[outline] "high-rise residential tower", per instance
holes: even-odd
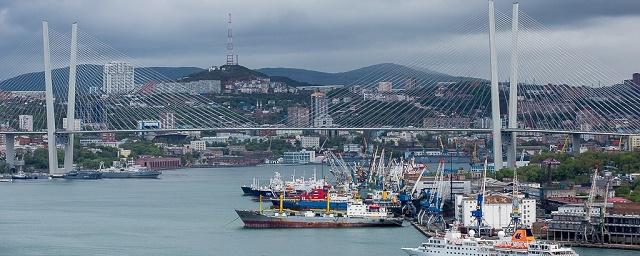
[[[124,94],[129,93],[135,89],[134,80],[134,66],[127,62],[121,62],[115,61],[105,64],[103,71],[103,92],[107,94]]]

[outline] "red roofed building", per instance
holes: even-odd
[[[174,157],[151,157],[145,156],[135,160],[135,164],[152,169],[173,169],[181,167],[181,159]]]

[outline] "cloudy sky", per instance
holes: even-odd
[[[71,22],[78,21],[81,29],[148,66],[193,66],[204,67],[223,64],[225,55],[227,13],[232,13],[235,42],[241,64],[251,68],[272,67],[291,67],[333,72],[343,71],[368,65],[421,55],[434,61],[463,63],[466,56],[474,56],[477,50],[469,44],[479,45],[486,50],[486,40],[481,37],[465,41],[465,27],[471,23],[477,25],[476,30],[485,26],[486,0],[399,0],[395,1],[369,0],[283,0],[257,1],[229,0],[224,1],[198,0],[127,0],[47,1],[1,0],[0,5],[0,60],[5,66],[10,52],[14,53],[27,42],[37,42],[42,20],[48,20],[53,29],[67,34]],[[640,34],[637,29],[640,24],[640,0],[520,0],[521,9],[547,27],[546,35],[553,40],[562,38],[563,46],[594,57],[615,71],[615,79],[622,79],[634,72],[640,72]],[[511,1],[495,0],[499,12],[510,13]],[[41,56],[41,52],[27,51],[23,55],[33,54],[35,59]],[[455,49],[455,57],[448,58],[444,48],[448,51]],[[446,41],[446,48],[433,46]]]

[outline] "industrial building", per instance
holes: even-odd
[[[573,204],[559,207],[558,210],[551,213],[552,218],[547,224],[547,240],[578,242],[601,242],[613,244],[636,245],[640,245],[640,203],[617,203],[613,204],[607,204],[604,217],[601,213],[604,204],[596,204],[591,208],[590,223],[591,227],[587,228],[588,232],[586,240],[585,237],[585,220],[585,206],[582,204]],[[603,228],[599,227],[602,221],[604,225]]]
[[[312,162],[315,160],[315,151],[309,151],[302,149],[304,150],[302,150],[298,152],[284,152],[283,155],[283,159],[284,163],[289,164],[304,164]]]
[[[511,196],[498,195],[489,195],[484,198],[483,215],[484,220],[488,226],[494,229],[504,229],[508,227],[511,221],[511,215],[513,207],[513,204]],[[477,206],[476,197],[465,197],[461,195],[457,195],[455,198],[455,219],[468,228],[475,225],[476,218],[471,215],[471,211],[476,210]],[[525,226],[531,226],[536,220],[536,199],[521,199],[520,203],[521,223]]]
[[[466,195],[471,193],[471,182],[468,180],[446,180],[442,185],[442,198],[445,200],[453,199],[455,196],[462,195]],[[423,189],[434,189],[435,191],[436,186],[433,177],[423,177],[416,185],[416,191],[420,191]],[[453,197],[451,196],[453,193]]]

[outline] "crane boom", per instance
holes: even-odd
[[[595,197],[596,191],[596,179],[598,174],[598,170],[597,166],[595,167],[591,182],[591,189],[590,187],[588,198],[586,203],[584,220],[588,222],[590,222],[590,218],[591,212],[593,205],[593,201]]]

